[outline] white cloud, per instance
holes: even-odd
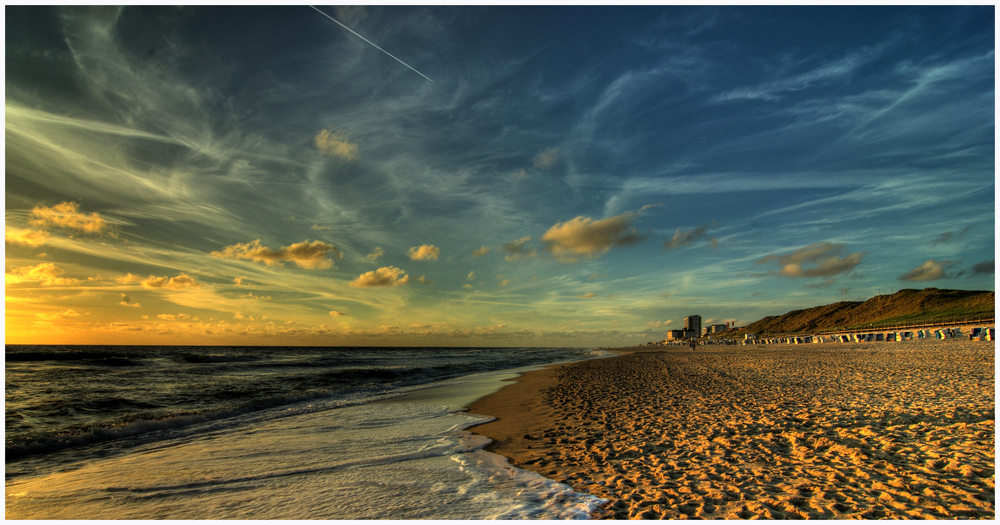
[[[175,277],[162,277],[151,275],[146,279],[141,281],[142,286],[146,288],[153,289],[180,290],[191,288],[200,288],[200,285],[191,277],[182,273]]]
[[[61,277],[64,271],[52,263],[42,263],[35,266],[11,268],[5,275],[5,284],[15,284],[29,282],[35,282],[39,283],[43,286],[73,286],[78,285],[80,281],[76,279]]]
[[[935,280],[947,278],[946,270],[956,263],[945,260],[940,261],[934,260],[927,260],[919,266],[913,269],[909,272],[899,277],[899,280],[919,282]]]
[[[109,229],[106,221],[96,213],[87,215],[78,211],[79,205],[74,202],[63,202],[50,207],[37,206],[31,210],[31,224],[41,227],[56,227],[76,230],[88,233],[100,233]]]
[[[396,267],[381,267],[376,270],[364,273],[354,280],[350,282],[350,286],[361,288],[406,285],[409,281],[409,276],[402,270]]]
[[[333,253],[337,258],[341,258],[342,254],[336,246],[320,241],[304,241],[274,250],[262,245],[261,240],[257,239],[248,243],[239,243],[235,245],[226,247],[220,251],[210,252],[215,257],[251,260],[257,262],[262,262],[269,266],[281,265],[283,261],[291,261],[301,268],[308,269],[327,269],[333,266],[333,262],[326,258],[327,253]]]
[[[630,225],[636,216],[632,211],[624,214],[596,221],[588,217],[579,216],[568,221],[554,224],[540,239],[547,244],[547,248],[558,259],[565,262],[575,262],[581,257],[593,258],[607,252],[612,247],[637,243],[645,239]]]
[[[358,159],[358,145],[349,141],[344,131],[331,131],[324,129],[317,134],[314,141],[316,146],[322,154],[327,156],[338,157],[347,161],[353,161]]]
[[[48,232],[41,230],[20,229],[12,228],[5,228],[5,241],[11,243],[24,245],[34,247],[40,246],[46,243],[49,236]]]
[[[422,245],[418,247],[411,247],[407,253],[411,260],[437,260],[440,254],[440,249],[432,245]]]
[[[851,271],[862,262],[866,252],[856,252],[839,258],[838,255],[846,251],[846,245],[826,242],[820,242],[802,248],[786,255],[771,254],[755,262],[759,264],[777,261],[780,267],[780,275],[795,278],[828,277]]]

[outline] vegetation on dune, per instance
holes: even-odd
[[[982,317],[992,319],[995,309],[995,291],[941,290],[933,287],[921,290],[905,289],[890,295],[880,295],[863,302],[846,301],[789,312],[783,315],[766,317],[737,330],[724,333],[721,337],[730,337],[747,333],[760,335],[814,332],[842,329],[859,329],[871,326],[885,326]]]

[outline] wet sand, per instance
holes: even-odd
[[[625,349],[619,357],[561,365],[527,373],[515,383],[469,406],[469,412],[494,416],[499,420],[470,429],[495,440],[490,449],[511,459],[511,463],[610,501],[594,516],[619,519],[748,518],[874,519],[937,518],[994,518],[995,446],[995,351],[992,341],[921,340],[895,343],[832,343],[801,345],[665,347]]]

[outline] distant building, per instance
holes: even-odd
[[[666,334],[666,340],[669,341],[684,340],[689,338],[687,330],[668,330]]]
[[[728,325],[724,324],[717,324],[713,325],[710,325],[704,328],[704,335],[720,333],[728,329]]]
[[[693,332],[695,338],[702,334],[702,319],[700,315],[693,315],[684,318],[684,329],[689,332]]]

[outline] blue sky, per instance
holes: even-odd
[[[995,215],[994,6],[936,7],[519,7],[319,6],[326,13],[368,40],[361,39],[309,7],[6,7],[6,337],[7,343],[547,345],[616,346],[659,339],[693,313],[712,323],[746,324],[768,315],[908,288],[994,289]]]

